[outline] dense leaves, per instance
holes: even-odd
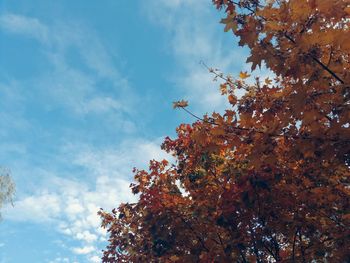
[[[226,17],[222,21],[225,25],[225,31],[230,31],[240,38],[240,45],[247,45],[252,52],[247,61],[252,63],[252,70],[264,63],[276,76],[262,80],[256,79],[255,84],[247,84],[248,72],[242,72],[237,80],[213,69],[209,71],[223,81],[219,89],[233,106],[222,115],[216,113],[204,117],[191,125],[183,124],[178,127],[176,139],[165,138],[162,148],[176,157],[177,163],[173,166],[166,161],[151,161],[149,171],[135,170],[135,182],[131,186],[133,193],[139,195],[139,202],[132,204],[124,204],[110,213],[101,210],[100,214],[110,235],[108,247],[104,252],[103,262],[310,262],[318,260],[330,262],[349,262],[350,224],[349,202],[350,198],[350,134],[349,130],[350,110],[350,67],[349,0],[291,0],[269,1],[245,0],[236,2],[228,0],[214,0],[215,7],[225,10]],[[236,90],[244,90],[246,94],[238,99]],[[188,104],[180,101],[174,106],[182,108]]]

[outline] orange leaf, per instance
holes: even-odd
[[[249,75],[246,71],[244,72],[240,72],[239,77],[239,78],[244,79],[248,78],[249,76],[250,78],[250,73]]]
[[[235,96],[231,94],[231,95],[228,96],[228,101],[229,99],[230,104],[235,105],[237,103],[237,99],[236,96]]]

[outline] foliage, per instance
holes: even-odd
[[[248,46],[252,52],[247,61],[252,62],[252,70],[264,63],[277,77],[273,79],[256,80],[254,84],[248,84],[249,74],[242,71],[238,79],[224,75],[216,70],[209,69],[216,77],[224,80],[220,87],[221,93],[227,97],[232,107],[222,115],[214,113],[210,116],[205,116],[191,125],[183,124],[177,128],[177,139],[166,138],[161,147],[176,157],[177,165],[171,165],[166,161],[151,161],[149,171],[135,170],[135,183],[131,184],[132,192],[139,195],[139,202],[123,204],[110,213],[101,210],[102,226],[109,230],[110,239],[103,258],[103,262],[320,262],[350,262],[349,245],[350,214],[349,210],[350,136],[349,128],[350,112],[350,75],[349,2],[345,0],[290,0],[270,1],[246,0],[235,2],[228,0],[212,0],[216,7],[225,10],[226,17],[222,21],[225,25],[225,31],[232,31],[239,39],[239,44]],[[236,95],[239,89],[245,89],[245,95],[239,99]],[[187,102],[173,105],[177,107],[187,106]]]
[[[8,171],[4,170],[3,170],[0,176],[0,208],[1,208],[3,204],[8,202],[12,202],[12,198],[14,194],[15,188],[13,181],[12,181]],[[1,215],[0,213],[0,217],[1,219]]]

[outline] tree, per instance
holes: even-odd
[[[251,53],[246,62],[252,62],[252,70],[264,63],[276,76],[272,79],[256,79],[253,85],[247,81],[248,73],[242,72],[237,80],[214,69],[209,69],[215,77],[222,80],[220,91],[233,106],[222,115],[217,113],[201,118],[191,125],[182,123],[177,129],[177,139],[166,138],[161,147],[176,157],[176,164],[169,164],[166,160],[150,162],[149,171],[135,170],[135,183],[130,184],[133,193],[139,195],[139,202],[122,204],[110,213],[101,210],[102,224],[109,232],[109,243],[103,255],[103,262],[350,262],[350,254],[348,249],[350,229],[350,134],[349,130],[350,110],[350,22],[350,8],[348,0],[285,0],[273,1],[243,0],[236,2],[229,0],[212,0],[217,9],[224,9],[226,16],[222,21],[225,25],[225,31],[231,31],[240,39],[238,44],[249,46]],[[187,111],[187,102],[181,101],[173,105]],[[244,89],[246,94],[240,98],[236,97],[236,91]]]
[[[10,202],[12,202],[12,199],[15,189],[13,181],[12,181],[8,171],[4,170],[3,170],[0,176],[0,209],[1,209],[3,204]],[[1,217],[1,212],[0,214],[0,219]]]

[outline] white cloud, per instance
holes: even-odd
[[[59,197],[55,194],[48,193],[43,192],[36,196],[30,196],[24,199],[19,202],[16,202],[16,207],[14,211],[10,208],[8,209],[9,213],[7,217],[17,221],[27,221],[32,219],[35,214],[36,222],[47,222],[52,220],[54,215],[55,216],[59,215],[61,211],[61,201]],[[22,213],[17,213],[20,211]]]
[[[76,237],[77,240],[83,240],[87,242],[88,243],[92,243],[98,239],[97,235],[93,234],[92,233],[88,231],[83,231],[85,232],[79,233],[77,234]]]
[[[80,254],[90,254],[92,252],[96,251],[96,248],[92,246],[85,246],[80,248],[78,247],[79,248],[74,248],[72,249],[74,253],[79,255]]]
[[[97,256],[93,256],[89,258],[89,261],[93,263],[100,263],[101,262],[101,258]]]
[[[72,200],[68,200],[68,204],[66,208],[65,207],[65,212],[69,217],[73,218],[73,217],[78,215],[84,212],[84,206],[78,201],[80,200],[74,199],[70,199]]]
[[[106,234],[104,230],[100,228],[100,219],[97,213],[102,206],[108,211],[122,202],[134,201],[135,197],[131,193],[129,189],[130,181],[111,176],[98,176],[93,188],[88,187],[86,183],[78,183],[74,181],[57,178],[52,181],[51,189],[38,192],[31,196],[26,197],[14,203],[14,207],[7,207],[4,211],[4,216],[6,220],[41,223],[47,223],[58,226],[56,230],[70,237],[75,240],[80,241],[83,246],[82,248],[73,248],[72,251],[78,254],[84,254],[95,255],[99,253],[98,249],[93,248],[100,240],[104,241]],[[90,163],[91,167],[95,164]]]
[[[159,145],[161,144],[162,138],[160,138],[154,141],[150,141],[134,138],[135,139],[123,141],[118,150],[112,149],[105,149],[97,150],[88,146],[80,145],[78,146],[73,144],[66,146],[65,150],[68,154],[71,153],[76,157],[72,159],[75,164],[88,168],[90,173],[96,175],[103,175],[108,177],[101,177],[96,185],[105,184],[109,176],[117,176],[123,174],[128,175],[133,167],[147,167],[149,163],[149,160],[153,159],[160,160],[166,158],[172,158],[161,150]],[[75,152],[77,148],[80,151]]]

